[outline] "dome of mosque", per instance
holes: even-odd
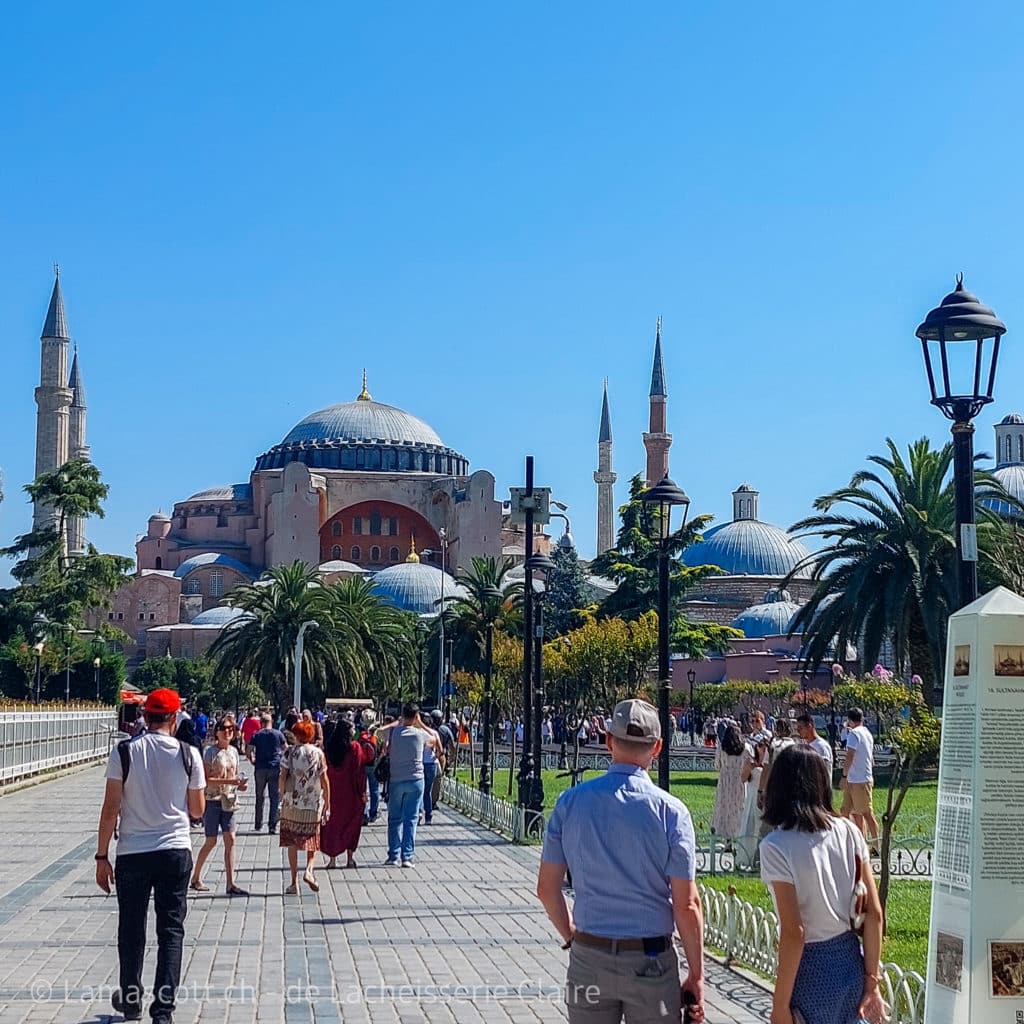
[[[250,484],[235,484],[231,485],[223,485],[205,489],[190,496],[186,501],[227,501],[246,502],[252,500],[252,489]]]
[[[466,595],[464,590],[448,573],[442,573],[441,568],[417,561],[404,562],[379,571],[372,578],[372,591],[398,608],[419,614],[437,614],[443,596],[445,600]]]
[[[754,519],[738,519],[709,530],[703,535],[704,539],[685,550],[682,557],[684,564],[693,567],[705,565],[719,566],[727,575],[785,577],[811,553],[799,540],[791,537],[779,527]],[[810,567],[803,567],[796,575],[800,578],[810,577]]]
[[[981,498],[981,503],[990,510],[1004,516],[1021,516],[1024,508],[1024,465],[1017,463],[1001,466],[991,471],[993,476],[1003,488],[1019,505],[1010,503],[1003,499],[997,498]]]
[[[249,566],[227,555],[211,552],[207,552],[193,556],[182,563],[174,570],[174,577],[183,578],[197,569],[207,566],[215,565],[230,568],[249,579],[254,579],[258,574]]]
[[[357,400],[330,406],[312,413],[293,427],[283,440],[283,444],[305,441],[330,441],[365,442],[382,441],[397,444],[413,444],[445,447],[440,437],[427,423],[415,416],[395,407],[370,400]]]
[[[1024,416],[1016,413],[1007,414],[1000,422],[1000,425],[1024,425]]]
[[[802,606],[794,601],[787,590],[770,590],[764,595],[763,602],[748,608],[733,620],[732,627],[741,630],[748,639],[786,635],[791,621]]]
[[[252,614],[241,609],[227,606],[217,606],[201,613],[194,618],[189,625],[196,626],[222,626],[252,617]]]

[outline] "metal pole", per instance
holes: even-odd
[[[70,703],[70,675],[71,661],[70,663],[71,648],[70,641],[66,645],[66,674],[65,697],[65,702]]]
[[[690,739],[690,744],[692,748],[695,744],[695,721],[694,698],[694,691],[695,673],[691,669],[688,676],[690,694],[689,701],[689,709],[688,716]]]
[[[518,802],[519,806],[529,806],[531,799],[534,767],[529,739],[529,724],[531,720],[532,698],[532,651],[533,633],[531,626],[533,619],[533,575],[531,569],[525,568],[524,613],[522,710],[524,735],[520,765]],[[525,515],[525,536],[524,545],[526,566],[533,554],[534,513],[532,506],[532,500],[528,500]],[[526,456],[525,498],[532,499],[533,493],[534,460],[532,456]]]
[[[304,653],[304,642],[305,626],[303,625],[299,631],[296,640],[293,673],[293,705],[297,711],[301,711],[302,660]]]
[[[442,527],[439,533],[441,556],[441,578],[439,616],[438,686],[436,706],[442,708],[444,689],[445,663],[445,634],[443,614],[444,610],[444,592],[447,540],[445,531]]]
[[[454,639],[450,638],[446,642],[446,659],[444,683],[443,716],[445,720],[449,719],[451,707],[451,675],[453,660]]]
[[[485,635],[485,672],[483,702],[483,740],[482,763],[479,782],[479,789],[485,794],[489,794],[491,790],[491,741],[492,737],[491,706],[493,670],[493,623],[488,623]]]
[[[94,677],[96,692],[96,701],[100,702],[100,689],[99,670],[99,666],[97,663],[94,667]]]
[[[421,704],[424,700],[425,692],[424,663],[424,645],[422,639],[419,641],[418,660],[419,669],[418,676],[419,682],[418,691],[418,699]]]
[[[670,672],[669,643],[669,558],[667,538],[663,538],[659,552],[659,577],[658,608],[659,623],[658,642],[659,682],[659,715],[662,738],[662,745],[658,760],[658,786],[668,792],[670,786],[670,761],[669,738],[671,734],[669,718]]]
[[[533,752],[534,774],[530,805],[531,810],[537,812],[543,811],[544,803],[543,769],[544,762],[542,737],[543,733],[544,698],[543,683],[543,597],[539,597],[535,602],[534,667],[533,692]]]
[[[962,418],[952,425],[956,522],[956,535],[960,600],[960,608],[971,603],[978,598],[977,564],[977,551],[973,473],[973,442],[974,426],[968,419]]]
[[[37,705],[40,701],[41,693],[41,655],[37,650],[36,655],[36,667],[35,690],[35,702]]]

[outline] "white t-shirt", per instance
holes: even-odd
[[[868,863],[868,852],[862,833],[852,822],[842,818],[834,818],[831,829],[816,833],[775,829],[760,843],[761,877],[776,899],[770,883],[778,881],[794,885],[806,943],[819,942],[834,938],[850,930],[850,908],[855,882],[855,854]]]
[[[832,749],[828,742],[818,735],[814,740],[810,741],[808,745],[826,761],[830,776],[833,769],[833,754]]]
[[[859,725],[849,730],[847,736],[846,760],[847,772],[847,781],[854,783],[866,783],[873,782],[873,752],[874,742],[872,734],[865,726]]]
[[[192,773],[186,778],[179,740],[165,733],[143,733],[129,742],[130,770],[123,789],[117,855],[139,853],[170,849],[191,849],[191,842],[186,790],[204,790],[205,774],[201,757],[195,747],[186,747],[187,757],[191,759]],[[120,781],[123,776],[120,756],[116,746],[110,753],[105,778]]]

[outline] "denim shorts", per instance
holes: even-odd
[[[227,811],[222,808],[220,800],[217,799],[207,803],[204,813],[205,838],[217,838],[218,832],[235,833],[234,810]]]

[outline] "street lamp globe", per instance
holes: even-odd
[[[658,510],[661,540],[667,539],[671,532],[671,521],[672,509],[678,506],[683,508],[683,519],[680,527],[685,526],[690,502],[688,495],[667,476],[657,484],[642,493],[641,500],[645,505]]]

